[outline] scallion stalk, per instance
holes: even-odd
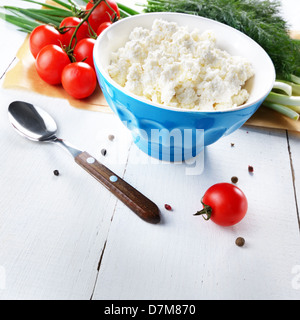
[[[120,15],[123,19],[124,18],[132,16],[125,11],[119,8]]]
[[[300,96],[289,96],[281,94],[275,93],[276,92],[271,92],[266,99],[267,102],[269,102],[283,105],[294,106],[300,106]]]
[[[57,12],[59,11],[71,14],[72,12],[71,10],[57,7],[58,6],[55,6],[45,3],[33,0],[23,0],[23,1],[36,4],[46,8],[56,10]]]
[[[117,3],[119,10],[121,10],[125,12],[130,16],[139,14],[141,13],[129,7],[118,2]]]
[[[290,87],[291,85],[292,91],[292,95],[300,96],[300,84],[298,84],[291,82],[283,80],[280,80],[278,81],[289,85]]]
[[[291,75],[291,78],[292,82],[293,82],[300,85],[300,77],[298,77],[295,75]]]
[[[300,114],[300,105],[298,106],[292,106],[286,105],[287,108],[291,109],[296,112]]]
[[[280,81],[276,81],[274,84],[273,89],[277,89],[282,91],[286,93],[288,96],[292,96],[292,86],[289,84],[285,82]]]
[[[275,111],[284,115],[285,116],[289,117],[291,119],[295,120],[299,120],[299,114],[295,111],[286,106],[270,102],[266,101],[264,101],[263,105]]]
[[[68,4],[63,1],[57,0],[51,0],[54,2],[68,9],[68,10],[72,11],[72,6]]]
[[[29,18],[40,21],[40,22],[52,24],[58,27],[60,24],[59,20],[56,18],[52,16],[48,16],[42,12],[44,10],[41,10],[41,12],[32,11],[31,9],[25,9],[14,7],[8,6],[4,6],[4,8],[14,13],[15,12],[16,14],[20,13]],[[19,15],[18,19],[20,17]]]
[[[30,11],[37,14],[41,14],[40,13],[45,15],[61,17],[63,18],[68,17],[73,13],[67,10],[55,9],[24,9],[22,10]]]
[[[31,30],[30,31],[30,32],[35,28],[40,25],[42,24],[31,19],[24,18],[12,15],[7,14],[0,12],[0,18],[8,22],[17,26],[22,29]],[[21,30],[23,31],[25,30]]]

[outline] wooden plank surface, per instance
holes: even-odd
[[[122,205],[118,204],[106,246],[94,295],[94,299],[163,299],[167,297],[171,299],[263,299],[267,297],[277,299],[299,299],[299,292],[291,287],[291,269],[299,263],[300,253],[299,231],[290,168],[290,162],[285,131],[250,130],[246,127],[205,150],[205,168],[203,174],[198,176],[186,176],[185,166],[167,165],[132,165],[130,157],[125,176],[128,180],[144,189],[148,189],[148,194],[159,204],[163,212],[163,223],[159,227],[146,225],[125,214],[126,210]],[[221,181],[228,182],[233,174],[239,178],[238,186],[246,193],[250,204],[247,216],[239,225],[228,228],[222,228],[193,215],[200,207],[200,201],[203,194],[210,185]],[[246,241],[245,247],[240,248],[235,245],[235,239],[241,235]],[[175,210],[171,212],[163,210],[164,203],[170,203]],[[253,165],[255,171],[253,175],[248,174],[248,165]],[[283,203],[287,206],[284,210]],[[236,145],[231,147],[232,142]]]
[[[7,119],[7,106],[12,100],[19,99],[33,102],[42,107],[55,117],[60,128],[59,132],[62,137],[87,150],[98,159],[110,166],[118,175],[122,176],[127,162],[108,163],[118,157],[115,153],[124,151],[125,156],[131,141],[126,136],[125,128],[111,115],[91,113],[72,109],[63,102],[14,92],[1,93],[2,108],[0,108],[0,118],[1,150],[0,161],[4,166],[0,174],[0,205],[1,209],[0,220],[0,265],[6,269],[6,290],[0,290],[0,299],[90,299],[97,274],[98,265],[111,223],[111,219],[116,205],[116,199],[110,192],[80,168],[70,156],[61,149],[51,144],[35,143],[24,139],[13,130]],[[101,150],[107,143],[107,132],[112,132],[119,137],[123,137],[122,141],[123,149],[110,148],[106,157],[101,156]],[[52,172],[57,169],[61,174],[57,177]]]
[[[72,108],[63,100],[49,98],[26,92],[0,89],[1,106],[0,111],[0,159],[1,165],[0,182],[0,299],[211,299],[300,299],[300,255],[299,220],[300,188],[300,135],[289,132],[245,127],[206,149],[204,153],[203,173],[193,175],[189,165],[160,163],[149,158],[133,145],[129,133],[114,115],[89,112]],[[7,105],[17,99],[28,101],[42,107],[55,117],[60,128],[59,135],[93,155],[156,203],[162,211],[162,223],[158,225],[148,224],[141,220],[84,171],[62,150],[53,145],[36,144],[19,137],[12,129],[7,118]],[[249,201],[249,210],[245,219],[235,227],[223,228],[192,215],[201,208],[200,200],[206,189],[213,184],[221,181],[230,182],[232,175],[239,178],[238,186],[245,192]],[[1,40],[0,78],[12,62],[24,36],[0,20]],[[235,239],[241,235],[246,241],[245,247],[240,248],[235,245]],[[292,0],[284,1],[284,9],[290,12]],[[248,174],[248,165],[254,166],[254,175]],[[173,211],[164,210],[165,203],[172,205]],[[61,172],[58,178],[52,174],[55,168]],[[115,135],[115,141],[107,140],[110,133]],[[105,157],[100,154],[103,147],[108,151]],[[4,0],[6,4],[12,1]]]
[[[299,215],[300,206],[300,160],[299,162],[300,156],[300,133],[290,132],[287,135],[288,139],[288,143],[290,156],[293,184],[295,195],[295,203],[297,211],[298,216],[299,228],[300,230],[300,213]]]

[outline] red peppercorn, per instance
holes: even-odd
[[[250,166],[248,166],[248,170],[251,174],[252,172],[253,174],[254,170],[253,166],[248,165]]]
[[[165,209],[169,211],[172,211],[172,207],[168,204],[165,204]]]

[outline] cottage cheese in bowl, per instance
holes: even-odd
[[[131,33],[125,45],[112,53],[110,65],[108,67],[108,73],[113,80],[130,92],[162,105],[185,109],[209,111],[232,109],[245,103],[249,97],[249,92],[243,87],[254,74],[254,70],[250,62],[245,58],[238,56],[233,56],[216,46],[216,34],[209,30],[201,32],[195,28],[191,33],[187,27],[180,26],[175,22],[169,22],[162,19],[155,19],[151,29],[136,27]]]

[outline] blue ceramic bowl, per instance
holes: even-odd
[[[197,155],[206,146],[214,143],[222,137],[230,134],[239,128],[255,113],[271,90],[275,80],[275,71],[272,61],[264,50],[254,41],[242,33],[228,26],[206,18],[191,15],[176,13],[149,13],[135,16],[121,20],[105,30],[97,40],[94,51],[94,61],[99,82],[108,104],[132,133],[134,141],[139,148],[151,156],[162,160],[173,161],[179,161],[186,160]],[[233,109],[221,111],[195,111],[164,106],[150,101],[125,90],[110,77],[107,71],[110,61],[111,53],[124,46],[132,30],[137,26],[145,27],[150,29],[154,20],[159,18],[187,26],[191,31],[196,28],[201,31],[213,30],[217,37],[217,45],[220,49],[225,50],[232,55],[237,55],[247,58],[252,64],[256,75],[247,82],[246,87],[251,96],[246,104]]]

